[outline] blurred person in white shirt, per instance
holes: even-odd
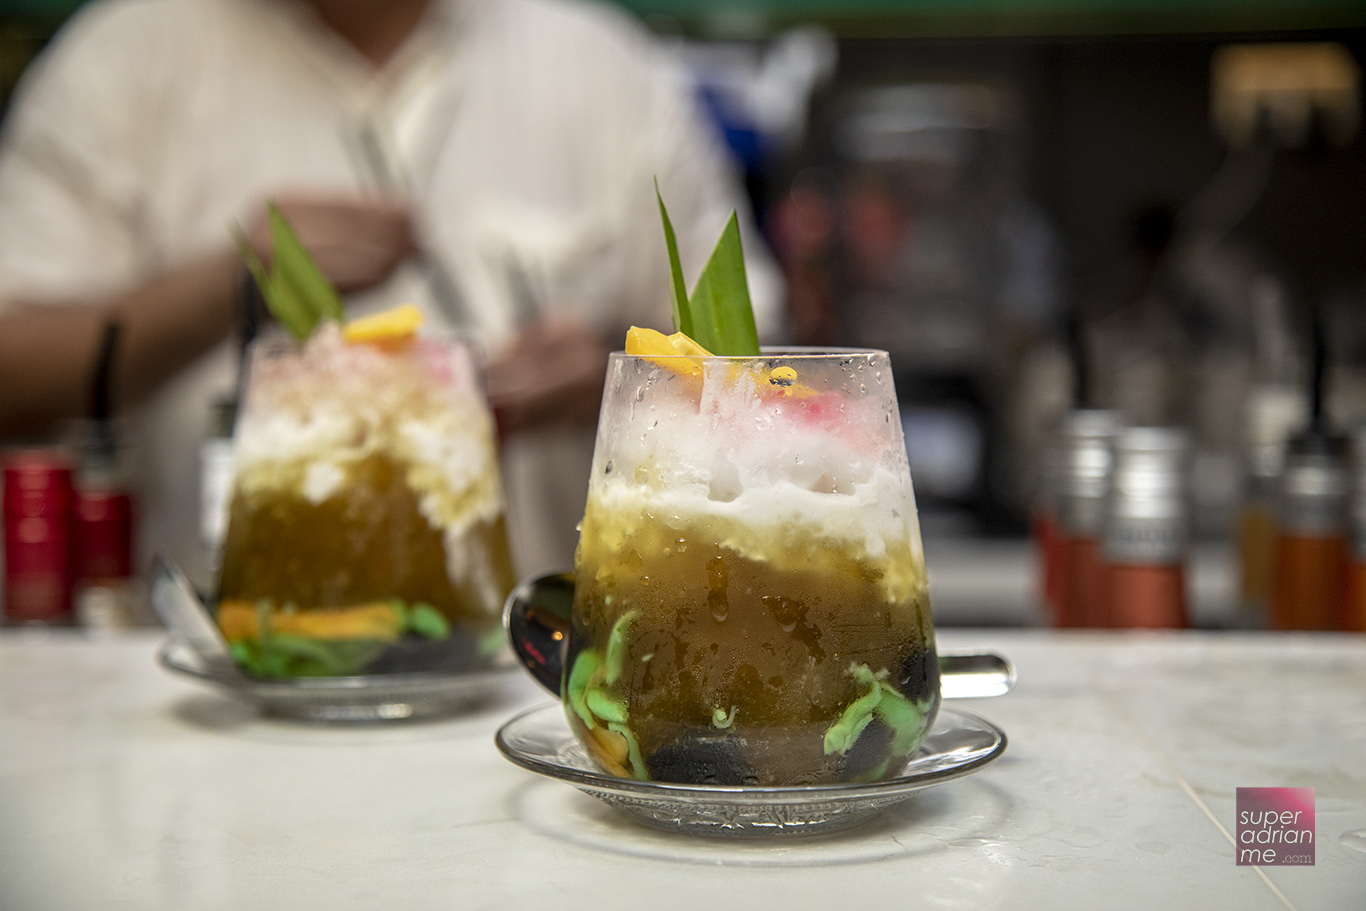
[[[546,0],[98,0],[75,15],[21,82],[0,143],[0,438],[46,432],[54,420],[79,415],[102,330],[112,318],[122,329],[115,388],[136,436],[141,553],[168,552],[202,579],[206,570],[198,534],[198,449],[208,427],[210,403],[235,387],[234,314],[244,274],[228,228],[240,224],[260,251],[268,254],[265,202],[276,200],[328,276],[347,295],[350,314],[416,301],[433,324],[470,334],[487,354],[486,384],[502,428],[514,556],[523,574],[569,567],[582,510],[606,358],[630,323],[669,328],[667,260],[653,188],[656,178],[670,209],[690,285],[733,209],[739,207],[760,334],[773,335],[780,306],[780,280],[751,227],[719,139],[692,107],[685,78],[623,13],[589,3]]]

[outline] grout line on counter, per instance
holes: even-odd
[[[1237,843],[1234,837],[1220,821],[1164,754],[1162,759],[1167,766],[1181,788],[1187,794],[1233,846],[1236,854],[1237,848]],[[1298,911],[1297,907],[1284,894],[1267,876],[1260,865],[1252,865],[1253,869],[1268,887],[1282,902],[1291,911]]]
[[[1185,793],[1233,846],[1236,858],[1237,846],[1236,840],[1181,773],[1174,762],[1160,745],[1152,739],[1123,704],[1112,696],[1109,690],[1104,684],[1093,681],[1095,690],[1111,709],[1127,721],[1130,729],[1140,741],[1144,743]],[[1297,907],[1271,880],[1259,865],[1250,865],[1264,883],[1289,911],[1300,911]]]

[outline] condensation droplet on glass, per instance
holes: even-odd
[[[678,537],[673,548],[678,553],[684,553],[687,549],[687,539],[684,537]]]
[[[604,468],[604,475],[609,475],[613,472],[614,468],[613,462],[610,460],[608,460]]]

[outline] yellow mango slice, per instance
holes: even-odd
[[[657,365],[678,375],[700,377],[702,373],[702,364],[700,358],[713,356],[708,351],[680,331],[668,336],[653,329],[631,326],[627,333],[625,348],[627,354],[644,357]]]
[[[666,335],[656,330],[631,326],[626,335],[625,354],[642,357],[679,376],[700,378],[703,370],[701,358],[714,356],[683,332]],[[794,367],[784,365],[761,373],[758,382],[770,395],[775,393],[788,398],[803,399],[816,395],[817,391],[801,381]]]
[[[423,315],[417,306],[409,303],[394,308],[352,320],[345,324],[342,329],[343,339],[349,343],[379,343],[400,341],[411,337],[423,323]]]
[[[632,777],[628,765],[629,745],[623,734],[602,728],[595,728],[588,731],[589,747],[595,758],[613,774],[622,777]]]
[[[351,607],[300,612],[288,612],[272,609],[269,621],[271,630],[278,633],[288,633],[321,640],[372,639],[396,642],[400,633],[400,617],[391,606],[381,601]],[[253,639],[259,636],[258,612],[255,603],[241,600],[225,600],[218,605],[217,622],[226,640]]]

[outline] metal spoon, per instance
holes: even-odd
[[[528,579],[513,590],[506,601],[504,621],[513,649],[533,678],[552,693],[559,697],[565,650],[568,639],[574,592],[574,576],[567,572]],[[944,698],[986,697],[1003,695],[1012,689],[1016,680],[1016,669],[1006,658],[992,653],[940,652],[941,694]]]
[[[227,644],[213,619],[209,610],[195,589],[175,562],[165,555],[158,555],[155,559],[150,586],[150,599],[154,609],[173,637],[187,645],[199,658],[207,671],[217,674],[238,677],[241,673],[231,656]]]

